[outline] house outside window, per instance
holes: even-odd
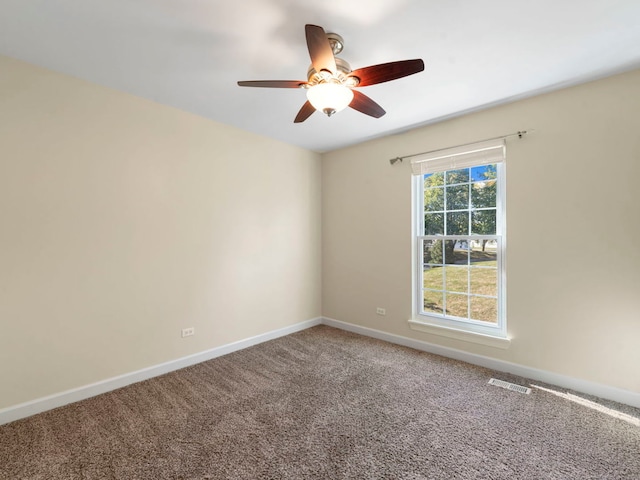
[[[505,248],[505,197],[504,193],[505,151],[504,140],[499,140],[436,152],[413,160],[414,188],[415,273],[416,277],[414,322],[421,323],[506,339],[505,276],[504,254]]]

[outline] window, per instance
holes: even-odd
[[[415,178],[415,227],[416,313],[414,321],[502,338],[506,337],[504,298],[504,141],[494,141],[430,154],[412,162]]]

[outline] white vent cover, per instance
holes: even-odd
[[[521,393],[526,394],[531,394],[531,389],[523,386],[511,383],[493,378],[492,377],[488,383],[491,385],[496,386]]]

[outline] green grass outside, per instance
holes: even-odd
[[[424,270],[423,279],[424,288],[439,290],[443,290],[443,283],[447,292],[440,292],[424,291],[424,308],[426,312],[442,314],[446,294],[446,315],[485,321],[495,323],[497,322],[497,298],[474,297],[473,295],[480,295],[497,296],[497,264],[495,251],[491,252],[470,251],[470,265],[449,265],[442,267],[432,267]],[[463,261],[466,257],[466,252],[455,252]],[[470,303],[471,312],[469,316],[469,293],[471,294]]]

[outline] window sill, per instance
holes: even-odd
[[[448,327],[441,326],[410,319],[408,322],[411,329],[431,334],[479,344],[502,349],[508,349],[511,341],[509,338],[499,337],[485,334],[466,331]]]

